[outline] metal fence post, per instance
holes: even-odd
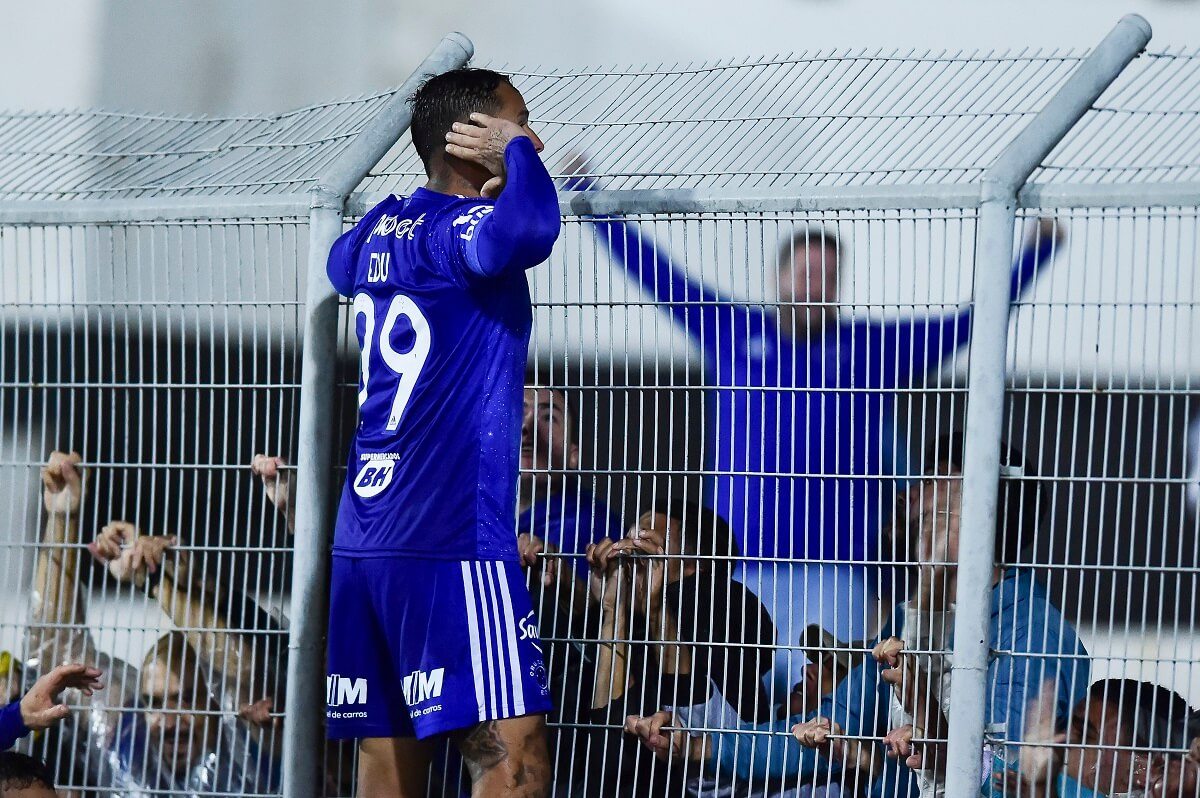
[[[983,176],[977,243],[972,339],[969,360],[968,408],[966,418],[961,535],[959,551],[946,782],[946,794],[957,798],[978,794],[981,787],[990,628],[990,610],[999,467],[999,442],[1003,419],[1011,263],[1018,193],[1029,176],[1148,42],[1152,33],[1149,24],[1138,15],[1126,15],[1081,64],[1048,103],[1005,149]]]
[[[287,690],[287,718],[284,727],[283,794],[292,798],[321,795],[325,741],[324,730],[325,643],[328,606],[328,569],[336,485],[332,478],[334,443],[331,436],[338,343],[337,337],[338,299],[326,276],[326,259],[331,246],[342,231],[345,200],[406,130],[412,116],[406,100],[425,78],[465,65],[473,54],[473,43],[459,32],[447,35],[384,107],[333,162],[311,192],[311,203],[298,443],[294,499],[296,507]]]

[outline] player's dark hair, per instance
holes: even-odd
[[[1041,501],[1041,489],[1036,479],[1036,471],[1020,450],[1001,441],[1000,446],[1000,478],[997,507],[997,529],[994,553],[996,563],[1012,563],[1032,541],[1036,527],[1045,513],[1046,502]],[[955,431],[939,437],[926,451],[924,461],[924,475],[931,476],[961,475],[964,469],[965,457],[965,437],[962,431]]]
[[[821,224],[814,223],[802,227],[794,231],[791,237],[784,240],[780,245],[777,257],[777,266],[782,269],[786,267],[790,268],[794,262],[795,253],[813,246],[817,246],[834,251],[839,261],[844,258],[843,244],[835,231]]]
[[[705,558],[700,561],[700,567],[721,576],[727,576],[732,569],[733,561],[740,557],[740,551],[727,522],[718,514],[709,509],[686,500],[676,499],[655,504],[654,512],[665,515],[678,522],[682,533],[680,550],[682,554],[698,555]]]
[[[429,174],[432,155],[445,145],[445,136],[455,122],[467,122],[472,112],[496,113],[500,104],[495,92],[501,83],[510,83],[508,76],[488,69],[462,68],[431,77],[423,83],[409,99],[412,110],[410,130],[413,146]]]
[[[53,791],[55,787],[53,778],[48,769],[42,762],[24,754],[11,751],[0,752],[0,793],[10,790],[28,789],[37,785],[41,785]]]

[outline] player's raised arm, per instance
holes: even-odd
[[[482,187],[484,197],[497,196],[494,209],[465,220],[455,243],[461,250],[471,271],[485,277],[495,277],[513,269],[528,269],[547,260],[562,228],[554,183],[539,156],[535,142],[522,126],[512,121],[477,112],[470,115],[470,123],[455,122],[446,136],[446,154],[484,166],[493,176]]]
[[[871,346],[861,347],[862,354],[880,358],[880,365],[867,370],[869,381],[879,383],[880,387],[893,388],[907,385],[937,367],[958,348],[969,342],[971,333],[972,309],[968,308],[947,315],[891,322],[881,327],[880,349],[873,352]],[[1044,217],[1026,239],[1013,265],[1010,286],[1010,299],[1015,303],[1032,284],[1036,276],[1051,262],[1065,238],[1065,229],[1060,221]]]
[[[79,582],[80,513],[86,490],[88,471],[82,467],[80,454],[56,451],[51,453],[41,473],[46,521],[37,557],[30,601],[31,615],[28,633],[29,655],[44,664],[52,665],[70,661],[96,662],[95,648],[86,624],[85,609]]]
[[[585,218],[593,227],[597,240],[606,246],[614,262],[618,264],[682,326],[687,334],[702,345],[715,346],[718,340],[728,347],[736,331],[746,329],[745,308],[724,301],[715,293],[696,280],[690,279],[684,267],[674,262],[669,251],[659,246],[653,234],[644,234],[638,225],[615,216],[591,216]],[[589,170],[586,160],[580,159],[566,168],[574,172],[563,185],[567,190],[587,191],[601,188],[596,179],[585,174]]]

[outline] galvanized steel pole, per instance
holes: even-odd
[[[1033,120],[1014,138],[984,175],[978,231],[964,459],[962,525],[959,550],[946,781],[946,796],[961,798],[978,794],[981,787],[990,627],[990,610],[999,469],[999,443],[1003,419],[1010,294],[1010,281],[1017,195],[1029,176],[1151,39],[1150,25],[1138,15],[1125,16],[1075,71]]]
[[[328,566],[337,486],[333,476],[335,442],[332,438],[336,372],[338,300],[326,276],[326,260],[332,244],[342,232],[344,207],[348,196],[408,128],[412,116],[407,99],[425,78],[465,65],[474,53],[471,41],[459,32],[447,35],[384,107],[334,161],[312,191],[298,442],[294,498],[296,507],[287,690],[287,718],[284,726],[283,795],[294,798],[323,794],[325,647],[328,601]]]

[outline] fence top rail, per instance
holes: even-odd
[[[1002,52],[832,50],[673,65],[601,66],[577,70],[543,70],[502,66],[527,98],[553,170],[591,175],[599,189],[803,192],[854,187],[951,186],[951,195],[969,188],[1087,55],[1086,50],[1030,50]],[[0,200],[25,201],[165,202],[193,198],[302,196],[397,93],[393,91],[317,104],[276,115],[202,118],[100,111],[0,112]],[[1156,186],[1200,179],[1200,48],[1159,48],[1138,58],[1043,164],[1032,182],[1047,185],[1139,183]],[[360,187],[361,193],[406,192],[425,179],[405,134]]]
[[[762,189],[650,189],[579,191],[561,191],[559,201],[563,216],[617,215],[796,214],[814,212],[975,211],[980,203],[980,186],[889,185]],[[311,200],[308,194],[283,195],[203,196],[188,198],[135,198],[65,202],[50,200],[0,200],[0,225],[108,225],[245,220],[307,221]],[[1024,209],[1200,208],[1200,180],[1167,184],[1093,184],[1085,185],[1031,184],[1019,193],[1019,206]],[[358,192],[350,196],[345,209],[349,217],[360,216],[384,198],[388,192]]]

